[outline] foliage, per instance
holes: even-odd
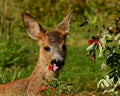
[[[64,94],[68,95],[72,94],[73,88],[72,84],[68,84],[62,81],[60,81],[56,79],[55,79],[51,81],[48,81],[49,86],[47,86],[47,87],[44,91],[44,89],[39,93],[41,94],[45,94],[42,96],[46,95],[44,96],[49,95],[53,96],[66,95]]]
[[[95,36],[94,35],[94,38],[91,38],[93,39],[89,41],[91,42],[87,42],[91,45],[87,48],[87,54],[88,54],[90,58],[96,59],[94,55],[90,51],[92,50],[96,56],[96,48],[97,50],[96,46],[92,46],[94,43],[98,45],[97,46],[98,48],[101,44],[101,53],[102,51],[105,59],[104,63],[110,67],[110,71],[106,76],[105,74],[105,78],[100,80],[97,85],[98,88],[102,87],[105,90],[104,92],[105,94],[105,91],[108,92],[108,94],[110,90],[114,90],[110,92],[112,92],[115,93],[116,91],[119,92],[118,89],[119,89],[118,87],[120,84],[120,26],[118,25],[120,25],[119,21],[120,23],[120,18],[116,18],[115,21],[115,26],[113,27],[114,26],[109,26],[107,29],[106,27],[107,31],[105,30],[100,32],[99,35]],[[107,55],[106,56],[106,51],[108,51]],[[96,42],[96,38],[95,37],[97,37],[97,41]],[[98,42],[99,40],[99,44]]]

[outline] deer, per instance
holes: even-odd
[[[1,84],[0,87],[0,96],[41,96],[39,95],[39,91],[38,89],[42,86],[42,82],[43,80],[47,80],[49,81],[53,79],[54,78],[58,78],[58,77],[60,73],[61,69],[63,69],[64,63],[65,63],[67,47],[66,49],[66,38],[70,28],[71,19],[73,15],[74,11],[75,10],[71,10],[69,14],[64,17],[62,21],[58,24],[56,28],[50,31],[48,31],[33,17],[29,14],[25,12],[26,13],[22,13],[22,18],[24,27],[29,37],[37,41],[40,47],[39,56],[37,63],[33,71],[29,77],[22,79],[13,81],[5,84]]]

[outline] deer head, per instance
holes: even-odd
[[[69,31],[69,29],[71,18],[73,14],[73,9],[62,21],[54,30],[50,31],[49,32],[45,30],[41,24],[36,21],[33,17],[26,13],[23,13],[22,17],[23,17],[24,26],[26,30],[26,31],[31,38],[35,40],[39,40],[38,41],[41,48],[40,49],[40,57],[45,59],[44,60],[46,61],[46,65],[49,66],[50,66],[51,64],[52,68],[51,70],[56,71],[60,70],[63,67],[66,55],[66,45],[65,41],[67,34]]]

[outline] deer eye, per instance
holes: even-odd
[[[62,45],[63,52],[64,51],[66,50],[66,45]]]
[[[44,50],[48,52],[50,51],[50,47],[46,46],[45,48],[44,46]]]

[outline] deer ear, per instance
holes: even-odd
[[[28,14],[27,13],[23,13],[22,16],[25,29],[30,37],[35,40],[39,40],[43,34],[44,32],[45,34],[45,29],[41,26],[43,25],[41,25],[32,17]]]
[[[59,23],[61,24],[58,24],[57,28],[65,32],[66,33],[70,32],[69,31],[69,28],[71,19],[74,12],[74,8],[64,19]]]

